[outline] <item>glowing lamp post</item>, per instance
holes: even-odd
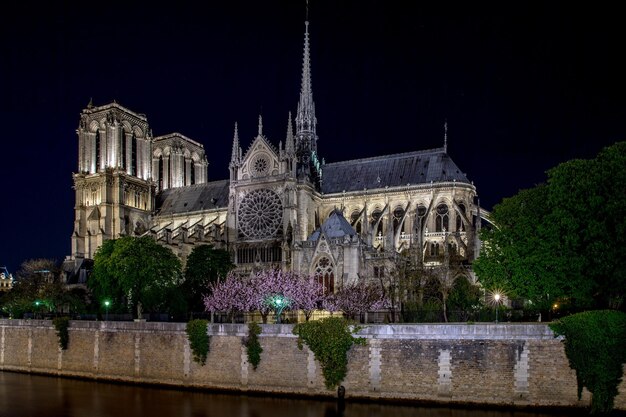
[[[268,303],[275,312],[276,319],[276,323],[279,324],[281,315],[283,310],[290,305],[290,300],[286,297],[281,294],[277,294],[269,297]]]
[[[496,317],[495,322],[498,323],[498,314],[499,306],[501,298],[501,294],[497,292],[495,293],[494,293],[493,297],[495,305],[496,313]]]
[[[105,321],[108,321],[108,310],[110,306],[111,302],[109,300],[105,300],[104,302],[105,310]]]

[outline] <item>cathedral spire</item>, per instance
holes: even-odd
[[[258,136],[262,136],[263,125],[262,120],[262,115],[259,115],[258,128]]]
[[[285,145],[285,150],[288,155],[291,155],[295,153],[294,138],[293,132],[292,117],[291,112],[289,112],[288,119],[287,133]]]
[[[238,134],[238,127],[237,122],[235,122],[234,133],[232,150],[231,157],[230,166],[232,167],[238,164],[239,160],[240,150]]]
[[[296,118],[296,131],[299,151],[316,151],[316,125],[315,108],[313,100],[311,75],[310,54],[308,23],[306,20],[305,25],[304,48],[303,59],[301,89]]]

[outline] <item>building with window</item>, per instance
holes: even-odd
[[[3,267],[0,267],[0,292],[5,292],[11,290],[13,286],[13,277],[12,275],[5,266],[1,266]]]
[[[115,102],[101,106],[88,105],[82,112],[77,132],[79,145],[78,172],[73,175],[76,198],[72,253],[66,262],[66,269],[78,277],[85,260],[91,259],[103,241],[129,235],[139,236],[149,234],[185,259],[195,245],[209,244],[229,250],[239,272],[245,274],[263,268],[279,268],[315,274],[330,293],[348,283],[367,278],[380,278],[392,272],[399,253],[409,253],[420,265],[440,265],[452,257],[467,266],[478,255],[481,211],[477,202],[476,189],[447,153],[447,134],[443,135],[441,148],[330,163],[326,163],[318,153],[317,122],[312,88],[308,22],[305,31],[301,89],[294,118],[289,113],[285,135],[278,144],[265,135],[261,116],[258,121],[258,133],[250,144],[242,144],[235,124],[228,179],[209,181],[207,177],[207,159],[203,145],[179,133],[154,137],[145,115],[136,113]]]

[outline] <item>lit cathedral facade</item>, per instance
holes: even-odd
[[[442,148],[326,164],[318,155],[315,108],[312,90],[308,22],[305,33],[301,90],[295,118],[289,115],[285,139],[276,146],[264,135],[262,121],[259,116],[258,133],[244,153],[235,124],[228,179],[213,182],[207,179],[207,159],[202,145],[178,133],[154,137],[145,115],[136,113],[116,103],[96,107],[90,104],[82,113],[77,131],[79,146],[78,172],[73,175],[76,197],[74,230],[72,236],[72,254],[65,264],[75,277],[105,240],[130,235],[135,236],[150,235],[184,259],[196,245],[209,244],[229,250],[239,272],[243,274],[266,268],[278,268],[317,275],[329,291],[358,280],[380,276],[393,267],[397,254],[408,251],[423,265],[438,265],[451,255],[468,265],[478,255],[480,216],[475,187],[448,156],[445,139]]]

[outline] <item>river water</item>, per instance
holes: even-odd
[[[0,417],[127,417],[159,417],[163,416],[192,417],[327,417],[335,416],[352,417],[559,417],[583,416],[587,413],[568,410],[551,413],[453,408],[364,403],[346,401],[343,405],[333,401],[280,398],[213,393],[204,391],[181,390],[117,384],[6,372],[0,372]]]

